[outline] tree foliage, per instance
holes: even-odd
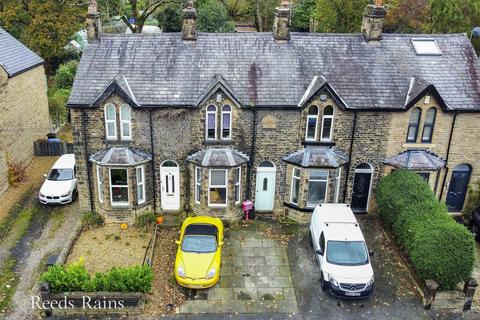
[[[212,32],[234,32],[234,25],[230,18],[224,5],[216,0],[209,0],[204,3],[198,8],[198,19],[197,17],[198,29],[199,31]]]
[[[71,89],[73,82],[78,66],[79,61],[75,60],[71,60],[59,66],[54,77],[53,82],[54,87],[58,89]]]
[[[46,60],[63,55],[65,51],[64,47],[75,32],[80,29],[85,20],[86,7],[86,3],[75,0],[25,0],[21,1],[13,0],[2,0],[0,7],[0,23],[14,36]]]
[[[362,18],[363,16],[363,9],[369,2],[369,0],[317,0],[314,16],[318,23],[317,32],[328,32],[345,33],[360,32]]]
[[[183,14],[181,5],[173,3],[170,3],[160,10],[156,16],[156,18],[159,22],[159,26],[163,32],[177,32],[181,31],[182,25],[182,16]]]
[[[291,27],[292,31],[307,32],[310,30],[310,20],[313,16],[315,9],[315,4],[316,6],[315,0],[300,0],[298,3],[293,5],[292,14],[292,20]]]
[[[143,28],[150,16],[156,12],[161,7],[170,3],[175,3],[179,4],[181,2],[177,0],[127,0],[127,4],[125,10],[125,15],[122,16],[122,19],[132,33],[142,33]],[[133,19],[132,23],[129,18]]]

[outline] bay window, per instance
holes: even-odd
[[[128,178],[128,173],[127,169],[115,169],[111,168],[110,171],[110,193],[112,206],[116,205],[121,206],[129,205],[129,201]]]
[[[432,138],[435,121],[436,115],[436,109],[434,108],[430,108],[427,112],[424,124],[422,136],[422,143],[430,143],[432,142]]]
[[[421,115],[421,109],[417,107],[418,108],[414,108],[411,112],[406,141],[408,143],[415,143],[417,139],[418,131]]]
[[[221,120],[221,138],[227,140],[231,138],[231,107],[227,105],[226,105],[222,107]]]
[[[120,106],[120,135],[122,140],[129,140],[132,138],[131,129],[131,109],[129,105],[124,104]]]
[[[310,206],[315,206],[320,203],[325,203],[327,189],[328,177],[328,171],[324,170],[310,170],[309,180],[308,187],[308,191],[307,206],[312,207]]]
[[[314,106],[311,106],[308,111],[306,127],[306,133],[305,140],[308,141],[315,141],[317,136],[317,132],[318,114],[318,107]]]
[[[332,106],[326,106],[324,109],[322,119],[322,124],[321,141],[331,141],[332,139],[333,123],[334,114],[334,110]]]
[[[292,178],[291,193],[291,200],[290,198],[291,203],[298,204],[299,195],[300,185],[300,172],[301,172],[299,168],[293,168]]]
[[[114,105],[112,104],[107,104],[104,111],[105,115],[105,122],[106,138],[112,140],[113,140],[117,139],[116,118],[116,109]]]
[[[216,121],[217,123],[216,116],[216,107],[212,105],[207,106],[206,121],[206,139],[211,140],[217,139],[216,138]]]
[[[241,167],[239,167],[234,169],[234,190],[235,204],[236,204],[240,203],[241,199]]]
[[[144,168],[145,167],[141,166],[136,168],[136,172],[137,192],[137,204],[141,204],[145,203],[146,199],[145,194],[145,181]]]
[[[201,187],[202,177],[201,168],[199,167],[195,167],[195,201],[196,203],[200,203],[201,195]]]
[[[209,169],[209,201],[209,206],[227,206],[227,169]]]

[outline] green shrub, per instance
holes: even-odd
[[[82,222],[82,226],[85,228],[96,228],[104,225],[105,221],[103,216],[97,213],[93,212],[87,212],[83,214],[81,222]]]
[[[377,193],[377,203],[379,210],[379,216],[385,224],[393,233],[397,242],[406,252],[415,268],[418,275],[422,280],[433,279],[443,288],[452,288],[459,282],[467,280],[471,275],[475,261],[475,242],[469,231],[463,226],[455,222],[453,218],[448,214],[446,206],[438,201],[428,185],[415,173],[399,170],[392,173],[381,180]]]
[[[149,211],[138,215],[135,219],[135,226],[142,228],[146,228],[148,225],[153,224],[156,222],[156,214],[153,212]]]
[[[153,272],[149,266],[115,267],[104,273],[96,273],[94,277],[91,277],[84,267],[83,260],[80,260],[79,262],[65,266],[59,265],[55,265],[42,275],[40,279],[49,283],[53,293],[78,291],[87,292],[103,291],[108,292],[141,292],[145,293],[150,291],[152,287],[153,277]]]
[[[473,212],[480,204],[480,180],[477,180],[477,182],[468,188],[468,194],[466,203],[462,212],[463,215],[468,222],[472,218]]]

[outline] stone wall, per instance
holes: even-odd
[[[8,187],[8,182],[5,176],[6,160],[21,164],[24,166],[28,165],[34,156],[33,142],[40,138],[46,138],[46,134],[50,131],[50,124],[47,95],[47,88],[46,79],[43,66],[39,66],[11,78],[7,78],[4,70],[0,66],[0,153],[3,153],[0,157],[0,193]]]

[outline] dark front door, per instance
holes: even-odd
[[[469,166],[465,165],[460,165],[454,168],[450,182],[446,202],[449,211],[461,211],[463,208],[464,202],[466,195],[471,172]]]
[[[367,213],[367,208],[370,189],[371,176],[372,176],[371,172],[355,172],[353,189],[351,206],[353,211],[357,213]]]

